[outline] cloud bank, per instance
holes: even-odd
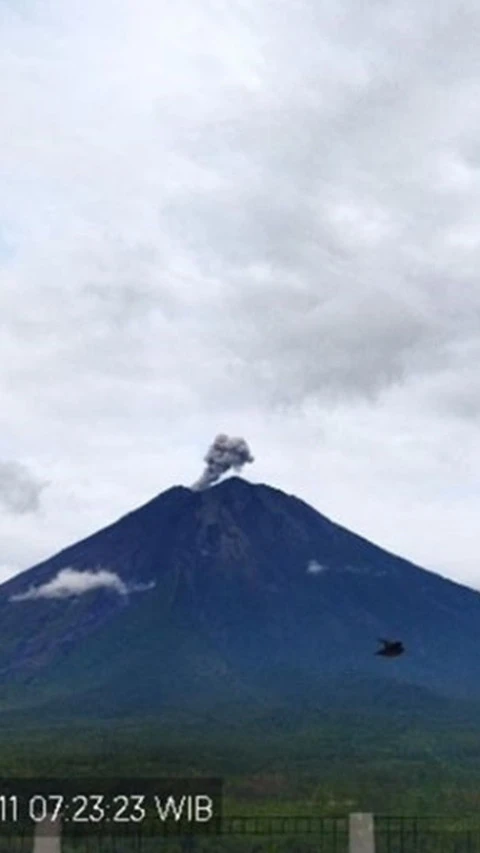
[[[2,3],[0,34],[0,247],[0,390],[2,459],[28,459],[53,482],[41,499],[41,512],[11,512],[12,498],[0,498],[1,561],[7,565],[31,566],[173,485],[188,482],[219,423],[230,423],[255,446],[255,477],[301,497],[346,526],[423,565],[478,584],[478,540],[480,448],[480,227],[480,5],[475,1],[423,5],[414,0],[361,3],[356,0],[234,0],[228,3],[155,0],[83,1],[81,7],[59,0]]]

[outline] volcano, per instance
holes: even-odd
[[[402,689],[412,692],[432,691],[445,697],[480,699],[480,593],[393,555],[331,521],[298,498],[268,486],[231,477],[202,492],[176,485],[102,530],[2,584],[0,588],[0,713],[39,713],[61,708],[63,715],[95,714],[133,716],[175,709],[209,709],[240,701],[254,707],[267,703],[286,704],[364,701],[365,685],[391,684],[392,696]],[[84,573],[101,572],[116,579],[114,583],[60,591],[58,577],[66,569],[78,580]],[[401,637],[409,654],[387,660],[374,656],[378,636]]]

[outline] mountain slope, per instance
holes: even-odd
[[[333,703],[332,685],[343,683],[343,706],[367,699],[365,686],[373,678],[388,702],[389,684],[410,684],[450,696],[480,697],[480,594],[396,557],[337,525],[294,496],[233,477],[201,493],[175,486],[115,523],[0,586],[0,707],[4,709],[64,707],[65,713],[87,713],[89,709],[133,715],[164,708],[214,708],[236,701],[251,708],[302,702],[322,706]],[[98,569],[113,571],[133,591],[123,595],[114,589],[93,590],[68,598],[11,599],[48,583],[65,567],[83,571]],[[374,656],[378,636],[399,636],[406,644],[407,654],[393,661]]]

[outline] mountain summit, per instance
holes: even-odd
[[[30,708],[56,703],[73,713],[93,707],[106,713],[134,714],[184,706],[212,707],[221,702],[308,699],[322,702],[329,684],[379,678],[427,688],[452,696],[480,697],[480,594],[393,555],[329,520],[304,502],[277,489],[231,477],[201,492],[176,485],[111,525],[3,584],[0,588],[0,709]],[[374,655],[378,636],[400,636],[409,654],[388,661]]]

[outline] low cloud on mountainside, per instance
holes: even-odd
[[[319,574],[327,571],[328,567],[321,564],[315,560],[310,560],[307,567],[307,573],[312,574]]]
[[[111,589],[120,595],[125,596],[132,592],[144,591],[154,587],[156,583],[152,582],[145,584],[126,584],[115,572],[101,569],[95,571],[89,570],[80,571],[70,568],[66,568],[59,571],[54,578],[38,587],[31,586],[27,591],[11,596],[9,601],[21,601],[44,598],[49,599],[56,599],[82,595],[93,590],[102,589]]]

